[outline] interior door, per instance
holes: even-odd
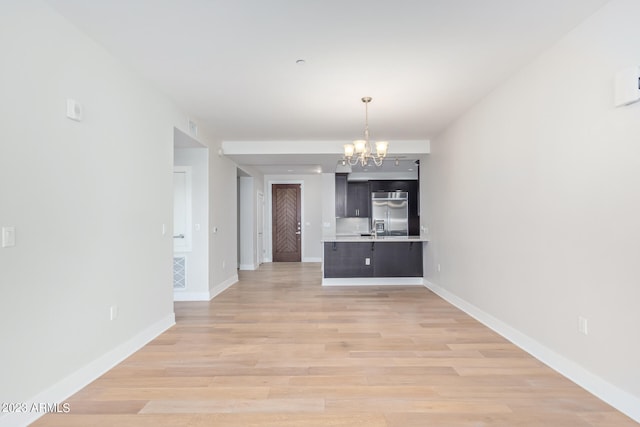
[[[190,167],[175,166],[174,169],[173,180],[174,190],[173,201],[174,205],[173,232],[174,252],[190,252],[192,239],[191,230],[192,201],[191,198],[191,171]]]
[[[272,187],[272,250],[274,262],[301,262],[301,189],[299,184],[274,184]]]

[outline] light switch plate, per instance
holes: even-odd
[[[6,226],[2,227],[2,247],[4,248],[11,247],[15,246],[15,227],[9,226]]]
[[[67,99],[67,105],[66,116],[70,119],[76,121],[82,121],[83,115],[83,109],[81,104],[76,101],[72,99]]]

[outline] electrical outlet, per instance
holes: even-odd
[[[118,307],[117,305],[113,305],[111,306],[110,307],[110,320],[115,320],[118,316]]]
[[[369,266],[370,264],[370,258],[365,258],[365,265]]]
[[[437,271],[440,272],[441,270],[441,266],[438,262],[437,267]]]
[[[584,335],[588,335],[588,320],[585,318],[579,315],[578,320],[578,331]]]

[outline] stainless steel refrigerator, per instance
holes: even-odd
[[[375,192],[371,194],[371,216],[372,232],[379,236],[408,236],[408,192]]]

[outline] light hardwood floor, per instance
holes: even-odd
[[[240,282],[210,302],[176,303],[177,325],[69,399],[70,414],[49,414],[37,421],[34,426],[166,426],[291,427],[336,426],[355,427],[539,426],[552,427],[635,426],[639,425],[422,287],[320,287],[320,264],[266,263],[257,271],[240,273]]]

